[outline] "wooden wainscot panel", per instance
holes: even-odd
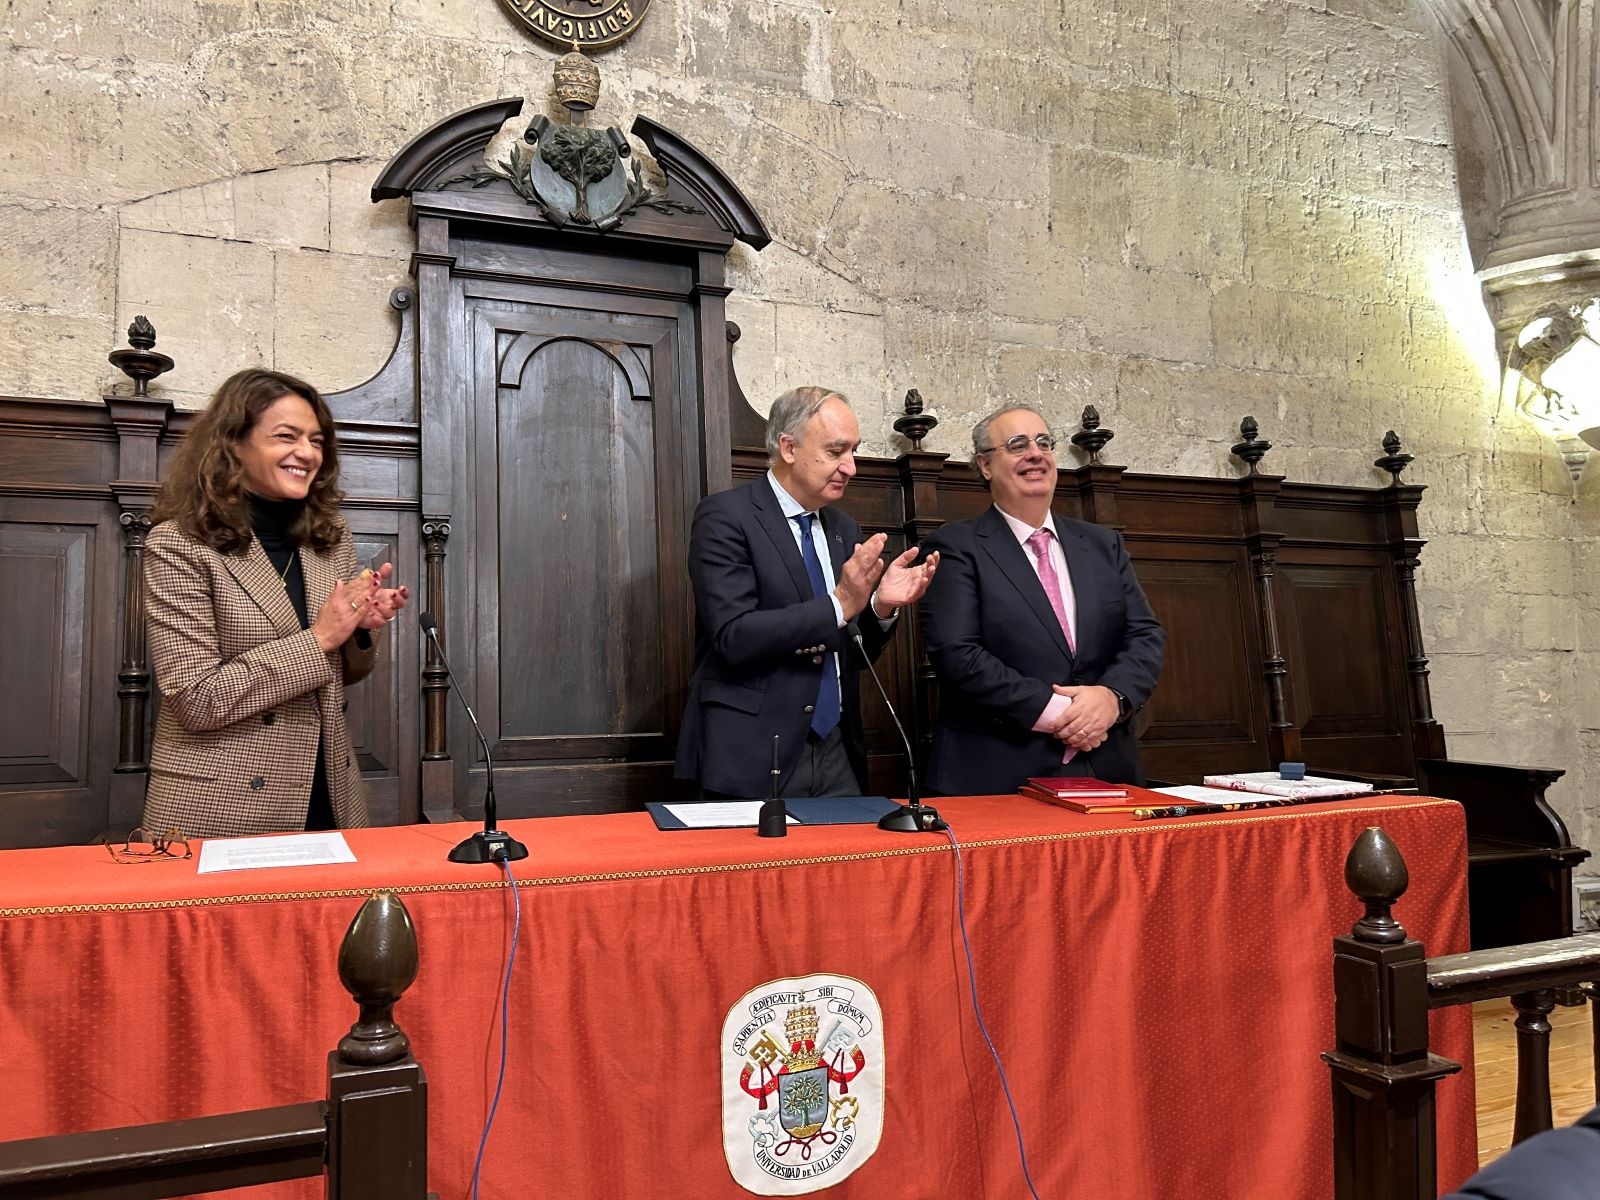
[[[417,730],[414,718],[415,666],[420,651],[417,625],[409,611],[383,631],[376,667],[366,679],[346,690],[347,718],[357,759],[363,773],[374,824],[412,823],[422,819],[414,766],[418,755]],[[419,557],[414,521],[408,519],[402,532],[395,512],[346,511],[359,563],[388,562],[395,564],[395,574],[390,577],[390,586],[408,585],[414,597],[419,592],[416,562]]]
[[[904,495],[900,478],[892,462],[885,460],[860,460],[861,466],[845,493],[844,500],[839,507],[855,518],[866,536],[879,532],[901,533],[905,519]]]
[[[939,515],[944,521],[952,521],[977,518],[991,506],[992,500],[987,484],[977,469],[966,463],[947,463],[938,481]],[[1076,498],[1059,489],[1057,498],[1052,507],[1064,516],[1076,516]]]
[[[7,624],[22,616],[27,634],[13,627],[0,642],[0,676],[6,683],[0,694],[0,785],[80,783],[86,780],[85,727],[88,655],[91,647],[89,595],[95,527],[67,525],[33,525],[9,521],[0,523],[0,611],[9,614]]]
[[[1202,540],[1240,541],[1244,534],[1243,514],[1237,490],[1231,481],[1127,474],[1116,496],[1120,522],[1125,533],[1137,533],[1150,540],[1160,539],[1187,542]]]
[[[337,396],[329,399],[338,427],[341,472],[340,479],[348,507],[416,508],[419,488],[420,447],[417,427],[413,424],[382,424],[344,421],[341,417]]]
[[[47,498],[81,496],[110,500],[109,481],[118,475],[118,437],[105,409],[97,405],[17,397],[0,397],[0,496],[29,494]]]
[[[1382,494],[1373,489],[1303,484],[1285,482],[1276,501],[1276,517],[1279,530],[1287,540],[1299,542],[1322,542],[1371,546],[1386,544],[1389,536],[1387,515],[1383,506],[1375,500]]]
[[[488,243],[474,239],[454,239],[451,246],[458,262],[454,273],[459,277],[477,276],[517,281],[536,280],[548,286],[572,285],[587,288],[599,287],[627,293],[678,298],[689,294],[694,283],[692,269],[680,263],[644,261],[611,254],[576,252],[539,244]]]
[[[0,498],[0,613],[5,613],[9,632],[0,642],[0,834],[2,845],[45,845],[85,841],[108,828],[107,782],[115,748],[115,686],[119,532],[111,506],[72,502],[80,518],[72,521],[60,502]],[[104,509],[97,521],[89,509]]]
[[[1376,552],[1316,552],[1286,547],[1279,563],[1280,594],[1285,597],[1282,614],[1286,654],[1293,665],[1288,678],[1305,752],[1309,762],[1352,771],[1412,775],[1404,661],[1391,570],[1386,557]]]
[[[1167,542],[1137,547],[1136,569],[1143,589],[1169,637],[1163,673],[1146,709],[1148,724],[1140,739],[1144,763],[1149,776],[1173,782],[1195,782],[1206,773],[1241,769],[1261,763],[1266,755],[1265,703],[1262,696],[1260,643],[1249,559],[1242,548],[1204,545],[1183,548]]]

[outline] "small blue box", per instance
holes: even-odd
[[[1298,781],[1304,779],[1306,774],[1305,764],[1301,762],[1281,762],[1279,768],[1280,778],[1284,780]]]

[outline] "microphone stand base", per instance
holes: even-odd
[[[946,831],[949,827],[934,808],[922,804],[901,806],[880,818],[877,824],[879,828],[888,831],[913,833]]]
[[[758,836],[765,838],[779,838],[788,836],[788,825],[786,805],[780,798],[763,802],[758,814]]]
[[[526,847],[508,834],[495,829],[478,831],[454,847],[448,855],[449,862],[479,864],[526,859],[529,853]]]

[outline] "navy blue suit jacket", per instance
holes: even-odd
[[[925,541],[925,550],[941,552],[940,565],[920,606],[926,649],[939,683],[938,714],[926,782],[940,794],[1003,794],[1015,791],[1029,776],[1059,775],[1065,743],[1031,728],[1052,696],[1052,685],[1104,685],[1124,695],[1136,711],[1147,699],[1161,671],[1166,637],[1140,588],[1120,534],[1098,525],[1054,517],[1076,600],[1076,654],[1069,645],[1028,556],[997,509],[991,507],[979,518],[946,524]],[[1143,782],[1136,742],[1128,722],[1113,725],[1103,746],[1080,756],[1093,775],[1106,781]]]
[[[1592,1200],[1600,1191],[1600,1106],[1591,1110],[1572,1126],[1543,1132],[1509,1149],[1503,1156],[1483,1168],[1443,1200]]]
[[[748,484],[703,498],[696,510],[691,533],[689,568],[696,604],[695,658],[678,746],[675,774],[716,792],[749,797],[765,796],[769,792],[773,735],[779,736],[780,766],[785,774],[792,768],[806,739],[826,655],[840,652],[843,741],[858,778],[865,782],[866,767],[858,691],[860,652],[838,626],[833,603],[827,596],[813,597],[796,536],[765,476]],[[861,539],[859,525],[844,513],[825,507],[819,514],[836,578]],[[889,636],[868,612],[858,621],[868,653],[876,657]]]

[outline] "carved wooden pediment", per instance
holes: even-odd
[[[759,250],[772,240],[758,213],[726,173],[684,137],[644,116],[636,117],[630,132],[647,148],[667,179],[664,190],[647,185],[629,141],[615,128],[605,130],[554,124],[541,115],[530,120],[520,142],[490,149],[500,128],[523,111],[521,97],[487,102],[456,113],[417,135],[387,164],[372,188],[373,201],[429,193],[430,206],[521,223],[535,221],[554,227],[616,237],[677,241],[725,250],[737,239]]]

